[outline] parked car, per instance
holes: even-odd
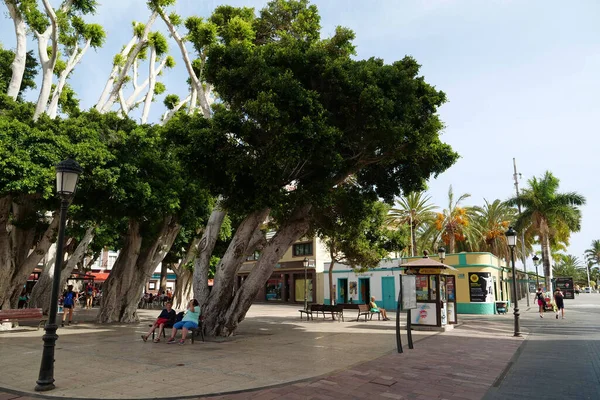
[[[583,289],[583,293],[592,293],[592,288],[590,287],[584,287]]]

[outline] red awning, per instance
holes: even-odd
[[[99,283],[97,282],[102,282],[106,281],[106,280],[110,274],[111,273],[101,273],[91,272],[90,274],[94,276],[94,282]]]

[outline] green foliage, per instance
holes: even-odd
[[[66,83],[59,97],[58,103],[60,112],[68,116],[72,117],[77,115],[81,112],[79,106],[80,102],[74,90]]]
[[[157,55],[160,56],[168,52],[168,44],[166,38],[159,32],[151,32],[148,36],[148,42],[150,46],[154,47]]]
[[[119,53],[115,55],[113,59],[113,66],[122,66],[124,65],[126,60],[124,56],[120,53]]]
[[[402,248],[408,241],[403,231],[389,230],[385,221],[389,207],[378,201],[375,196],[370,195],[366,196],[356,187],[349,185],[344,185],[335,189],[330,199],[331,203],[324,204],[322,208],[314,208],[313,215],[317,234],[323,239],[334,262],[340,262],[362,270],[376,267],[382,258],[386,257],[390,251]]]
[[[36,58],[34,57],[32,49],[26,55],[25,69],[18,96],[21,100],[23,93],[27,90],[36,88],[35,79],[39,69],[38,70],[39,65]],[[12,70],[11,65],[14,59],[15,55],[14,51],[3,49],[0,44],[0,93],[6,93],[9,84],[12,76]]]
[[[255,22],[256,40],[258,44],[264,44],[273,41],[289,39],[309,43],[319,40],[320,24],[320,18],[316,5],[309,5],[308,0],[275,0],[270,2],[260,13],[260,17]]]
[[[154,90],[154,94],[157,95],[159,95],[165,92],[166,88],[166,86],[161,82],[156,82]]]
[[[167,68],[171,68],[175,67],[176,63],[174,58],[171,56],[167,56],[165,63],[165,67]]]
[[[141,23],[134,23],[133,28],[134,35],[139,38],[142,38],[145,28],[145,24]]]
[[[185,26],[188,31],[187,38],[193,45],[195,49],[199,54],[203,53],[205,48],[215,43],[217,35],[217,27],[214,23],[206,22],[201,17],[190,17],[185,20]]]
[[[176,106],[180,101],[180,99],[178,95],[174,94],[170,94],[164,97],[163,103],[167,108],[167,109],[171,110],[175,108]]]
[[[174,12],[170,14],[169,15],[169,19],[172,24],[177,27],[181,25],[183,22],[183,21],[180,15]]]

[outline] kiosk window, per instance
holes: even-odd
[[[417,275],[416,278],[416,293],[417,301],[425,301],[429,300],[428,289],[428,277],[425,275]]]
[[[437,300],[437,276],[435,275],[430,275],[429,278],[430,282],[429,287],[430,300]]]

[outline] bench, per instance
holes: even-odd
[[[198,322],[198,327],[196,328],[191,329],[191,339],[192,345],[194,342],[194,337],[200,335],[203,343],[205,340],[203,330],[203,321],[204,317],[200,315]]]
[[[163,331],[163,338],[166,338],[166,332],[165,334],[166,329],[170,329],[172,328],[174,323],[170,323],[168,322],[164,324]],[[152,333],[152,339],[154,342],[155,336],[155,329]],[[147,326],[151,327],[155,324],[150,324]],[[157,327],[157,329],[160,329],[160,327]]]
[[[341,305],[323,305],[323,310],[321,311],[325,319],[325,313],[331,313],[331,316],[333,320],[335,320],[337,315],[338,321],[339,322],[340,320],[344,321],[343,310],[343,306]]]
[[[310,316],[311,321],[313,318],[313,313],[317,313],[317,317],[319,312],[323,312],[324,310],[323,305],[319,304],[311,304],[308,310],[303,309],[299,310],[301,319],[303,318],[303,314],[306,314],[307,320],[308,321]],[[324,313],[323,316],[325,317]]]
[[[47,321],[47,317],[43,315],[41,308],[30,308],[28,309],[18,309],[0,310],[0,323],[5,322],[9,322],[23,320],[39,320],[37,330]]]

